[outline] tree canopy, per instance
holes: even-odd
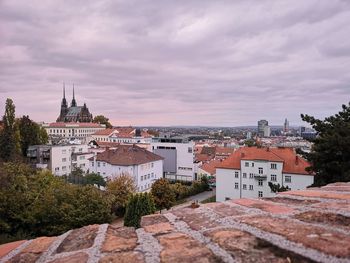
[[[169,209],[175,202],[175,194],[168,180],[161,178],[154,182],[153,186],[152,184],[151,192],[154,198],[155,203],[157,208],[160,210],[165,209],[163,208]]]
[[[105,124],[106,126],[106,128],[112,128],[112,124],[109,122],[109,118],[106,117],[102,115],[98,115],[94,117],[93,121],[94,123]]]
[[[333,116],[328,117],[323,120],[319,120],[312,116],[301,114],[302,120],[308,123],[316,130],[317,134],[312,150],[307,156],[307,158],[311,163],[310,169],[316,173],[314,186],[319,186],[335,182],[346,182],[350,181],[350,103],[347,105],[342,105],[342,110]]]

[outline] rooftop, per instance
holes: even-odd
[[[44,124],[43,123],[43,127],[56,128],[71,128],[75,127],[82,128],[103,128],[107,127],[103,124],[93,123],[74,122],[54,122],[56,123]]]
[[[125,166],[142,164],[156,161],[164,159],[160,156],[155,154],[143,148],[139,147],[135,145],[119,145],[109,149],[101,153],[97,153],[96,160],[106,162],[113,165]]]
[[[93,135],[102,136],[106,136],[124,138],[132,138],[136,136],[136,128],[132,127],[117,127],[115,128],[110,128],[103,130],[98,131],[93,134]],[[141,137],[147,138],[152,137],[148,132],[141,130]]]
[[[342,262],[350,262],[350,183],[336,183],[320,188],[313,188],[308,190],[285,192],[273,198],[255,199],[240,199],[218,203],[209,203],[194,209],[187,207],[169,211],[163,214],[152,215],[143,217],[140,229],[121,227],[112,224],[92,225],[70,231],[58,237],[42,237],[27,241],[18,241],[0,246],[0,262],[62,262],[66,263],[71,262],[177,262],[181,263],[208,262]]]

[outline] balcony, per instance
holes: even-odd
[[[257,180],[266,180],[267,179],[267,175],[261,174],[254,174],[254,178]]]

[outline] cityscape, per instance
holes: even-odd
[[[22,3],[18,1],[4,1],[0,3],[0,19],[4,35],[0,43],[0,95],[0,262],[90,262],[287,262],[350,262],[350,144],[349,55],[346,48],[350,31],[350,3],[339,1],[282,2],[278,1],[191,1],[174,3],[158,1],[87,1],[82,4],[53,1]]]

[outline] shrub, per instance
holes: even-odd
[[[141,217],[145,215],[153,214],[156,211],[154,202],[153,197],[151,194],[147,193],[139,193],[131,196],[130,196],[126,207],[126,211],[124,219],[124,226],[131,226],[136,228],[140,228]]]

